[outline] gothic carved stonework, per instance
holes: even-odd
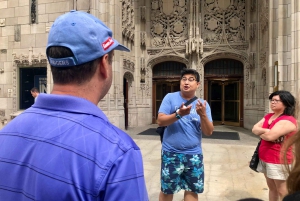
[[[132,82],[134,81],[134,77],[132,73],[130,72],[125,72],[124,77],[128,82],[128,86],[131,87],[132,87]]]
[[[204,52],[215,52],[216,50],[219,51],[225,51],[230,52],[234,50],[242,50],[244,51],[248,49],[249,48],[249,44],[248,43],[244,43],[242,44],[233,44],[229,46],[220,46],[217,48],[213,46],[207,46],[203,48]]]
[[[46,55],[42,54],[35,55],[33,54],[25,55],[21,54],[19,55],[13,54],[13,61],[18,67],[23,66],[28,66],[37,64],[41,64],[43,66],[47,65],[47,59]]]
[[[266,86],[266,78],[267,80],[266,72],[266,68],[263,68],[262,71],[262,77],[261,78],[263,82],[263,85]]]
[[[263,52],[261,52],[260,57],[260,67],[263,68],[266,66],[267,62],[267,56],[265,51]]]
[[[249,65],[245,65],[245,71],[244,75],[245,73],[245,79],[244,77],[245,81],[245,85],[246,85],[245,89],[246,89],[245,93],[245,97],[248,98],[250,97],[250,70]]]
[[[259,0],[260,15],[259,17],[260,23],[260,27],[262,31],[266,31],[264,30],[268,27],[269,13],[269,0]]]
[[[146,16],[145,18],[146,12],[146,6],[141,6],[140,8],[140,12],[141,20],[144,21],[146,20]]]
[[[5,17],[4,19],[0,19],[0,27],[4,27],[5,25]]]
[[[213,44],[226,43],[230,43],[245,42],[245,0],[204,0],[203,7],[203,14],[204,18],[203,21],[204,25],[203,29],[204,29],[203,37],[204,41],[204,45]]]
[[[254,23],[250,23],[249,26],[249,34],[250,40],[254,40],[256,36],[256,24]]]
[[[251,1],[250,4],[250,11],[253,12],[256,10],[257,0],[249,0]]]
[[[145,48],[146,44],[146,32],[145,31],[141,31],[140,34],[141,47],[142,46],[144,46]]]
[[[135,66],[134,62],[129,59],[123,59],[123,68],[126,70],[128,70],[133,73],[135,70]]]
[[[135,24],[134,19],[134,1],[130,0],[122,0],[122,32],[123,36],[132,42],[134,41]]]
[[[192,54],[190,53],[196,52],[198,55],[199,53],[202,54],[203,52],[203,40],[200,38],[193,38],[186,41],[186,54]]]
[[[36,23],[36,0],[31,0],[31,22],[32,24]]]
[[[150,31],[151,37],[150,41],[153,48],[173,47],[180,46],[185,46],[185,40],[187,37],[187,8],[186,4],[187,0],[151,0],[151,24]]]
[[[259,1],[258,2],[259,12],[259,16],[260,30],[259,28],[260,34],[259,32],[261,42],[259,44],[259,50],[260,54],[259,61],[260,70],[261,76],[262,82],[261,82],[263,86],[266,86],[267,81],[266,70],[269,66],[268,61],[269,61],[268,57],[269,53],[269,22],[268,24],[269,18],[269,1],[267,0],[261,0]],[[260,93],[256,95],[258,98],[262,98],[266,99],[269,97],[262,93]]]
[[[140,61],[140,67],[144,69],[145,67],[145,58],[142,58],[141,56]]]
[[[140,85],[140,89],[143,91],[145,91],[145,97],[151,97],[149,85],[149,83],[141,83]]]
[[[140,82],[143,83],[145,83],[146,72],[145,63],[145,58],[140,58],[140,70],[141,78]]]
[[[182,63],[184,63],[187,67],[189,63],[189,62],[186,58],[175,56],[177,55],[166,55],[164,56],[152,58],[149,60],[147,66],[152,69],[152,66],[153,68],[156,64],[166,61],[176,61]]]
[[[152,80],[150,79],[150,75],[152,72],[151,68],[149,66],[145,68],[145,83],[140,83],[140,89],[146,93],[142,93],[145,94],[145,97],[149,98],[153,95],[150,92],[150,84],[152,84]]]
[[[249,60],[250,68],[255,68],[256,57],[256,53],[252,52],[250,52],[249,55]]]
[[[203,53],[203,40],[201,37],[201,9],[200,11],[201,5],[201,1],[197,0],[190,0],[189,3],[188,28],[188,38],[186,41],[186,55],[190,55],[191,57],[193,53],[194,53],[202,55]]]

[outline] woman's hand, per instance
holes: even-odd
[[[270,130],[266,128],[262,128],[263,124],[265,120],[263,117],[260,121],[253,126],[252,131],[255,135],[260,135],[270,131]]]

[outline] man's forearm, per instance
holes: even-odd
[[[214,127],[213,128],[213,123],[208,119],[206,115],[202,115],[204,116],[200,116],[201,120],[201,129],[203,134],[207,135],[211,135],[213,131]]]
[[[172,124],[178,120],[176,117],[175,113],[169,115],[165,115],[162,117],[158,118],[157,122],[159,126],[168,126]]]

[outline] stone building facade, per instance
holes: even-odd
[[[91,13],[100,19],[113,30],[116,39],[131,49],[130,53],[116,51],[113,64],[113,84],[108,93],[98,105],[107,115],[112,123],[122,128],[141,126],[155,123],[159,106],[166,93],[179,90],[179,82],[180,70],[184,68],[194,68],[200,73],[201,84],[196,96],[206,99],[211,106],[215,124],[221,124],[244,127],[249,129],[270,110],[268,96],[275,90],[285,89],[291,91],[296,97],[300,87],[299,55],[300,39],[300,4],[298,0],[122,0],[118,1],[100,0],[0,0],[0,129],[14,117],[34,103],[29,90],[34,86],[38,87],[42,93],[50,93],[53,85],[50,69],[45,53],[48,33],[53,22],[58,16],[71,10],[79,10]]]

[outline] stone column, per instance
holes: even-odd
[[[283,89],[288,86],[283,86],[287,83],[288,79],[288,67],[290,64],[290,59],[289,61],[290,55],[288,46],[288,42],[290,31],[290,25],[288,17],[288,5],[287,3],[286,5],[284,0],[279,0],[278,3],[278,45],[277,43],[278,51],[278,61],[279,81],[279,89]]]
[[[274,90],[274,85],[275,87],[276,83],[274,83],[274,65],[275,61],[277,61],[276,42],[277,40],[276,35],[277,35],[276,31],[278,30],[277,26],[276,17],[277,9],[275,4],[274,6],[274,0],[271,0],[269,6],[269,63],[268,77],[269,83],[268,81],[269,90],[269,94],[271,94]],[[268,105],[270,104],[266,102],[265,104],[269,104]]]
[[[297,0],[292,0],[291,3],[291,11],[292,9],[291,20],[292,24],[291,29],[291,56],[291,65],[294,71],[295,88],[294,90],[295,94],[299,94],[300,88],[300,69],[299,71],[300,65],[300,59],[298,58],[299,56],[300,50],[299,52],[300,46],[300,18],[299,20],[300,12],[300,2]],[[299,96],[295,98],[299,99]]]

